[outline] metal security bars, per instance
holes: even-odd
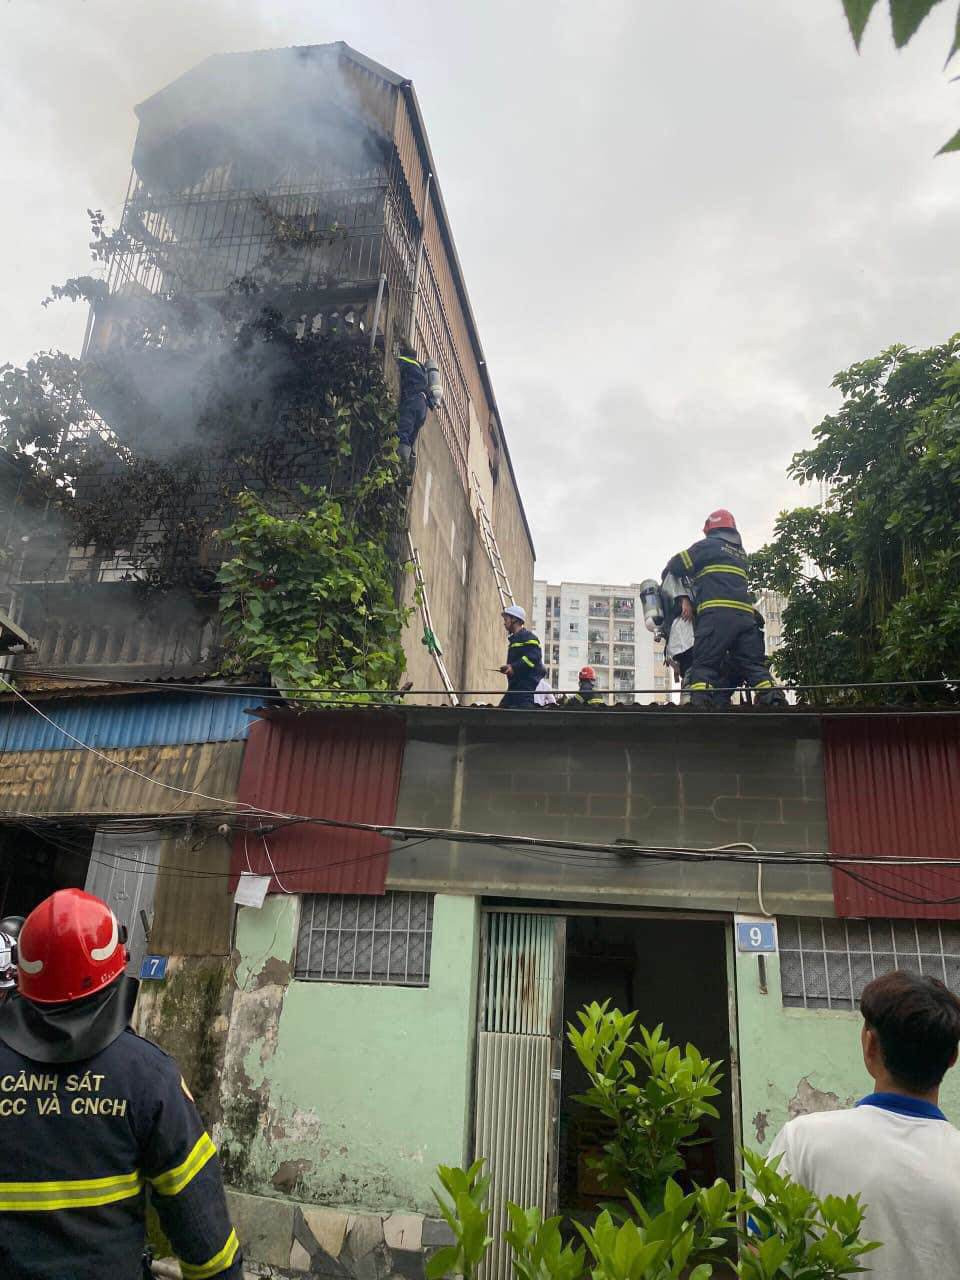
[[[296,956],[295,977],[303,980],[425,987],[429,985],[434,900],[432,894],[389,890],[384,896],[315,894],[303,896]]]
[[[960,923],[928,921],[815,919],[817,918],[777,918],[783,1005],[813,1009],[855,1010],[865,986],[875,977],[896,969],[933,976],[960,994]]]

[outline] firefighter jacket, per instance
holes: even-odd
[[[604,697],[591,689],[586,690],[581,690],[565,699],[565,705],[570,706],[601,707],[606,705]]]
[[[687,578],[694,583],[698,616],[708,610],[724,608],[753,615],[754,609],[747,578],[747,559],[738,532],[731,530],[716,530],[670,559],[663,573]]]
[[[428,380],[424,366],[413,357],[402,355],[397,357],[400,376],[400,402],[419,394],[426,396],[428,389]]]
[[[174,1060],[127,1028],[101,1051],[77,1063],[38,1063],[0,1042],[0,1272],[18,1280],[135,1280],[140,1276],[145,1237],[145,1202],[148,1189],[162,1226],[179,1259],[184,1280],[240,1280],[242,1269],[238,1241],[229,1221],[217,1155]]]
[[[509,636],[506,662],[512,669],[512,674],[508,676],[508,690],[535,690],[539,682],[546,674],[542,661],[542,653],[539,639],[528,629],[524,628]]]

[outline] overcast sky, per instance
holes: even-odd
[[[859,58],[852,47],[838,0],[473,0],[7,0],[0,10],[0,126],[4,172],[0,364],[55,347],[78,353],[85,316],[68,306],[39,307],[51,283],[88,268],[86,207],[119,215],[135,133],[134,105],[211,53],[342,39],[416,83],[537,550],[537,577],[621,582],[657,574],[668,555],[693,541],[707,511],[722,504],[735,511],[749,548],[768,539],[778,509],[809,498],[784,478],[788,459],[837,400],[829,385],[835,371],[898,340],[916,346],[942,341],[959,326],[957,271],[960,156],[933,158],[960,119],[960,94],[940,70],[950,41],[950,6],[941,6],[905,52],[894,53],[884,6],[877,7]]]

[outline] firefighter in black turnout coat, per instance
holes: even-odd
[[[417,359],[413,347],[405,340],[400,340],[397,359],[400,376],[400,392],[397,419],[400,457],[404,462],[411,463],[415,458],[415,445],[417,437],[425,421],[429,409],[435,409],[443,399],[438,366],[434,361],[428,360],[422,363]]]
[[[148,1186],[163,1229],[178,1255],[184,1280],[242,1280],[242,1263],[237,1237],[230,1224],[216,1151],[174,1060],[128,1028],[139,984],[124,973],[128,958],[123,931],[106,903],[78,889],[64,889],[44,901],[28,917],[17,940],[17,995],[0,1006],[0,1271],[15,1280],[135,1280],[140,1274],[145,1242],[145,1199]]]
[[[503,609],[503,618],[508,637],[507,663],[499,669],[507,676],[508,691],[501,701],[500,706],[506,708],[532,708],[536,706],[534,694],[538,684],[545,674],[540,641],[526,626],[525,610],[519,605],[512,604]]]
[[[762,634],[756,624],[754,607],[747,583],[747,559],[733,516],[726,509],[720,509],[707,516],[703,539],[671,558],[663,573],[690,580],[696,588],[696,620],[693,653],[685,687],[690,692],[692,706],[706,707],[718,705],[718,697],[713,691],[728,680],[733,685],[746,684],[756,692],[756,702],[760,705],[776,705],[785,703],[784,693],[775,688],[766,659]]]

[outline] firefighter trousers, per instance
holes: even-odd
[[[406,445],[413,449],[417,436],[425,421],[427,414],[427,402],[424,392],[418,392],[403,399],[399,406],[397,418],[398,435],[401,445]]]
[[[752,613],[740,609],[717,607],[703,610],[697,617],[692,663],[684,687],[691,692],[691,705],[700,707],[721,705],[729,699],[712,691],[718,687],[744,684],[757,691],[756,702],[761,705],[774,705],[786,702],[783,693],[775,688],[765,655],[763,640]]]

